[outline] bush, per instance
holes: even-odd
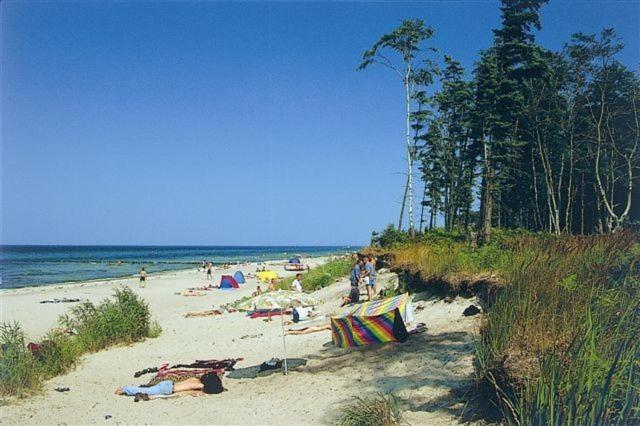
[[[336,279],[348,275],[352,268],[355,261],[354,256],[343,256],[332,260],[308,271],[307,273],[303,273],[303,278],[302,283],[304,291],[313,291],[331,285]],[[292,276],[284,279],[280,286],[281,289],[291,290],[291,284],[296,277]]]
[[[4,395],[12,395],[19,394],[22,389],[33,388],[38,386],[40,382],[36,361],[26,347],[25,342],[25,335],[18,323],[3,323],[0,327],[0,342],[2,346],[2,355],[0,358],[0,392]]]
[[[66,372],[76,364],[82,354],[97,351],[112,345],[132,343],[147,337],[157,337],[162,330],[156,321],[151,325],[148,304],[126,287],[114,292],[113,300],[106,299],[96,306],[88,302],[82,303],[72,308],[69,314],[61,317],[59,322],[63,329],[72,333],[55,330],[50,332],[38,343],[39,349],[34,353],[27,348],[24,333],[18,323],[0,325],[0,342],[2,346],[2,353],[0,357],[0,394],[21,396],[40,387],[43,381]]]
[[[391,426],[403,424],[402,413],[398,399],[393,395],[378,394],[374,397],[367,398],[355,397],[353,403],[343,408],[342,413],[339,419],[339,424],[343,426]]]

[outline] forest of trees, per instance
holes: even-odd
[[[479,228],[481,238],[488,239],[493,226],[559,233],[609,232],[638,221],[639,185],[635,182],[638,177],[640,132],[640,81],[638,73],[616,59],[623,46],[613,29],[603,29],[598,35],[575,33],[560,52],[553,52],[536,43],[535,32],[541,30],[540,9],[549,0],[501,0],[501,28],[493,30],[493,44],[479,54],[473,70],[469,75],[457,60],[427,45],[435,31],[421,20],[404,20],[397,29],[385,35],[364,54],[360,69],[375,64],[385,66],[399,75],[405,87],[406,120],[407,177],[399,222],[400,230],[407,210],[409,233],[435,228],[437,219],[447,230]],[[414,200],[419,204],[417,225],[414,221]],[[421,185],[414,185],[414,173],[420,176]],[[436,93],[432,88],[438,79],[440,84]]]

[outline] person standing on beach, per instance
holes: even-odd
[[[361,266],[362,268],[362,259],[358,258],[358,259],[351,272],[350,277],[351,286],[354,287],[358,287],[360,283],[362,275]]]
[[[297,273],[295,279],[292,283],[292,290],[296,291],[297,292],[302,292],[303,290],[301,283],[301,279],[302,275],[299,273]]]
[[[365,258],[366,261],[365,266],[365,272],[368,279],[368,283],[366,285],[366,289],[369,302],[375,295],[374,289],[375,287],[375,274],[376,276],[375,266],[373,262],[373,259],[370,255]]]
[[[140,288],[144,288],[146,284],[147,272],[146,272],[144,267],[142,267],[139,273],[139,284]]]
[[[207,266],[207,279],[211,280],[212,278],[212,264],[210,261]]]

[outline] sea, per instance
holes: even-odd
[[[135,276],[142,266],[150,273],[182,270],[196,268],[204,261],[218,265],[228,263],[257,262],[269,260],[282,260],[296,256],[321,256],[346,253],[356,251],[357,247],[343,246],[108,246],[50,246],[2,245],[0,249],[0,289],[5,289],[94,280],[102,280]]]

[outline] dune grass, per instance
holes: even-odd
[[[64,373],[74,367],[83,354],[95,352],[113,345],[132,343],[148,337],[157,337],[161,331],[160,325],[150,320],[150,312],[147,303],[126,287],[115,291],[112,299],[106,299],[97,305],[87,302],[82,303],[72,308],[68,314],[62,316],[59,321],[60,327],[51,331],[37,343],[40,347],[34,353],[28,349],[26,336],[18,323],[3,323],[0,327],[0,342],[2,349],[0,356],[0,394],[6,396],[24,396],[40,389],[45,380]]]
[[[640,282],[638,235],[630,232],[619,232],[615,234],[588,236],[515,235],[478,248],[452,238],[431,238],[429,243],[396,244],[390,251],[393,267],[407,271],[421,278],[426,290],[434,280],[451,283],[447,290],[456,291],[456,282],[469,278],[493,277],[494,296],[489,300],[477,348],[476,372],[479,384],[507,421],[519,424],[621,424],[640,423]]]
[[[314,291],[325,287],[334,283],[336,279],[344,277],[349,274],[355,261],[355,256],[343,256],[333,259],[306,272],[302,272],[302,282],[303,290],[308,291]],[[291,290],[291,284],[296,276],[286,277],[279,285],[280,289]]]
[[[393,426],[405,424],[403,420],[401,407],[398,399],[392,394],[385,395],[380,393],[372,397],[363,398],[354,396],[354,400],[343,408],[338,424],[342,426]]]

